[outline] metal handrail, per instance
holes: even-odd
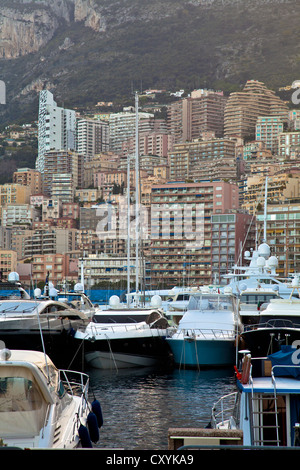
[[[220,416],[222,420],[218,423],[224,424],[225,421],[232,417],[236,408],[236,401],[238,394],[238,392],[233,392],[231,393],[223,396],[215,403],[214,404],[212,410],[212,420],[216,428],[217,421]],[[220,411],[216,412],[217,407],[219,407],[220,405]],[[230,400],[234,399],[234,403],[232,404]],[[229,405],[228,406],[226,401],[228,401]],[[224,407],[224,402],[225,404],[226,407]],[[225,415],[226,412],[226,417]]]
[[[166,329],[155,328],[151,328],[148,324],[133,324],[125,325],[127,324],[119,325],[120,324],[114,325],[104,326],[100,326],[100,324],[95,325],[97,324],[90,323],[89,327],[91,328],[91,332],[95,335],[100,333],[101,334],[106,335],[108,331],[109,332],[117,333],[118,332],[125,329],[126,332],[143,330],[147,330],[151,331],[156,330],[162,333],[162,336],[166,335],[165,334]]]
[[[208,338],[209,336],[217,339],[220,338],[234,339],[236,335],[236,331],[233,329],[227,330],[223,329],[207,328],[208,329],[203,328],[201,328],[196,329],[184,329],[175,331],[174,334],[182,333],[185,338],[188,339],[192,339],[198,337]]]

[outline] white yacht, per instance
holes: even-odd
[[[105,310],[98,310],[93,317],[92,321],[83,329],[81,328],[76,331],[73,339],[77,340],[78,346],[82,346],[84,351],[87,364],[94,368],[103,369],[113,369],[150,366],[170,360],[170,355],[168,346],[165,340],[169,329],[169,324],[164,314],[160,308],[160,297],[152,298],[152,307],[141,307],[129,308],[121,304],[117,296],[112,296],[110,300],[110,307]]]
[[[247,251],[244,257],[249,262],[249,266],[239,266],[235,265],[230,273],[227,274],[223,277],[228,280],[228,284],[232,289],[233,292],[239,295],[241,291],[247,288],[257,288],[258,284],[262,288],[268,288],[277,289],[279,297],[288,298],[290,295],[291,291],[289,286],[291,281],[290,279],[280,279],[276,273],[276,269],[278,265],[278,259],[274,256],[270,256],[270,245],[263,243],[258,246],[257,250]]]
[[[38,351],[42,351],[44,346],[47,353],[59,368],[68,368],[71,363],[78,368],[82,368],[82,362],[81,357],[77,352],[77,345],[74,340],[74,333],[77,329],[86,327],[90,320],[83,312],[63,302],[54,301],[50,299],[11,299],[0,300],[0,340],[1,344],[10,349],[33,349]]]
[[[88,375],[74,371],[58,370],[48,356],[41,352],[28,350],[15,350],[1,349],[0,354],[0,435],[4,446],[33,449],[33,448],[50,449],[74,449],[80,447],[91,447],[99,435],[99,426],[101,427],[100,415],[93,412],[88,400],[89,379]],[[97,422],[90,418],[96,416]]]

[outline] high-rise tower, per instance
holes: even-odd
[[[36,162],[36,169],[40,171],[42,175],[44,172],[44,157],[47,152],[51,150],[76,150],[76,116],[75,111],[58,107],[53,98],[53,94],[47,90],[41,90],[39,97],[38,133],[38,156]]]

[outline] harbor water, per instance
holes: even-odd
[[[228,369],[204,370],[181,370],[177,369],[161,370],[140,368],[115,371],[89,370],[91,389],[95,396],[100,401],[103,413],[104,423],[100,433],[100,441],[95,447],[106,449],[141,450],[168,450],[168,429],[174,427],[206,427],[210,421],[212,405],[222,396],[236,390],[233,367]]]

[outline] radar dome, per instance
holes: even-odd
[[[80,283],[76,283],[74,287],[74,291],[77,292],[82,292],[83,290],[83,285]]]
[[[34,297],[37,298],[41,297],[42,293],[42,292],[40,288],[36,288],[34,291]]]
[[[270,256],[270,248],[268,244],[266,243],[262,243],[258,248],[258,252],[259,256],[264,256],[262,257],[266,258]]]
[[[120,300],[118,296],[114,295],[111,298],[110,296],[109,303],[110,307],[116,308],[117,307],[120,305]]]
[[[156,308],[157,308],[161,307],[162,303],[162,300],[160,296],[158,295],[154,295],[151,299],[151,307]]]
[[[278,260],[276,256],[271,256],[268,260],[268,266],[271,267],[277,267],[278,265]]]
[[[8,276],[8,281],[13,282],[19,281],[19,274],[16,272],[11,272]]]

